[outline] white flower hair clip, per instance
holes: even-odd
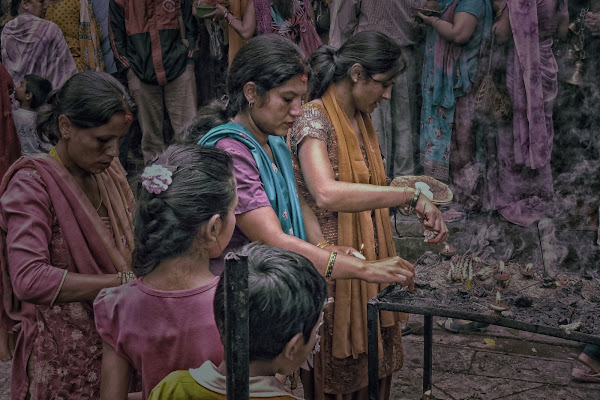
[[[158,164],[154,164],[145,168],[141,176],[142,180],[142,186],[149,192],[155,194],[159,194],[167,189],[172,182],[172,172],[166,168]]]

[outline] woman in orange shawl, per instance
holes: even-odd
[[[89,71],[72,76],[60,90],[52,93],[44,110],[38,118],[38,134],[55,144],[50,153],[21,158],[7,172],[0,186],[0,278],[2,293],[0,329],[16,338],[12,362],[11,395],[13,400],[58,398],[89,399],[99,397],[102,342],[95,328],[92,302],[101,289],[119,285],[135,277],[131,271],[133,197],[118,158],[119,141],[131,124],[133,104],[122,85],[108,74]]]
[[[428,199],[411,188],[388,187],[376,134],[368,114],[372,112],[383,99],[389,99],[394,80],[407,67],[400,48],[392,39],[381,33],[365,31],[352,37],[338,51],[325,45],[314,53],[310,61],[313,74],[310,81],[312,101],[304,105],[304,113],[296,122],[290,134],[290,146],[295,158],[296,177],[300,190],[308,200],[319,221],[326,240],[331,244],[364,249],[363,254],[367,260],[376,260],[396,255],[388,208],[394,206],[412,206],[425,227],[438,233],[429,243],[442,243],[448,232],[440,212]],[[335,300],[333,307],[326,311],[320,353],[316,354],[310,374],[302,373],[306,399],[368,399],[366,312],[366,302],[380,291],[381,286],[358,280],[330,280],[329,289]],[[403,357],[398,314],[381,313],[380,373],[385,377],[380,380],[380,392],[383,398],[389,398],[392,374],[402,367]]]

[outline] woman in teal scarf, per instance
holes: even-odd
[[[240,50],[234,59],[229,70],[227,82],[229,100],[226,105],[216,102],[200,111],[196,120],[184,131],[184,137],[191,141],[224,149],[232,156],[239,200],[236,210],[236,226],[231,242],[223,254],[250,241],[259,241],[269,245],[293,251],[309,258],[322,274],[333,279],[346,279],[355,278],[377,283],[396,282],[403,285],[412,285],[414,273],[413,265],[397,256],[375,262],[347,255],[356,250],[345,247],[332,246],[326,243],[314,213],[297,194],[290,153],[284,140],[289,130],[302,112],[302,99],[307,91],[307,71],[303,54],[297,45],[279,35],[265,34],[252,38]],[[219,266],[213,266],[212,271],[219,274]]]
[[[438,0],[442,11],[442,17],[419,15],[428,26],[422,75],[422,93],[423,101],[420,125],[421,129],[420,144],[421,158],[425,174],[445,181],[449,180],[450,159],[456,155],[451,153],[451,142],[456,140],[450,136],[456,134],[452,128],[459,123],[455,120],[455,109],[461,109],[461,115],[457,115],[456,118],[471,118],[466,109],[458,104],[466,99],[465,95],[471,91],[478,66],[481,47],[491,30],[492,12],[490,0]],[[455,142],[452,147],[460,147],[456,150],[463,151],[461,144]],[[469,135],[470,132],[460,132]]]

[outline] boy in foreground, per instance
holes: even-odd
[[[242,248],[241,253],[248,256],[249,280],[249,353],[250,397],[277,400],[295,399],[274,375],[289,375],[301,366],[317,345],[322,317],[322,309],[327,298],[327,287],[324,279],[308,259],[295,253],[260,244],[251,244]],[[226,400],[226,361],[217,366],[208,361],[198,368],[172,372],[158,384],[150,394],[149,400],[164,400],[168,399],[183,400],[199,399],[204,400]],[[221,336],[221,341],[225,344],[224,319],[225,314],[224,282],[222,278],[217,287],[213,306],[216,323]]]

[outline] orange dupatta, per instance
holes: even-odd
[[[364,113],[357,114],[357,120],[369,163],[369,169],[365,163],[360,146],[351,123],[339,103],[334,85],[331,85],[322,98],[323,103],[332,123],[337,137],[339,160],[339,181],[387,186],[387,183],[375,130],[368,115]],[[367,351],[367,316],[366,303],[387,285],[376,284],[356,279],[350,280],[336,280],[336,288],[332,351],[334,357],[338,358],[355,357]],[[396,255],[388,209],[373,210],[375,226],[379,243],[379,256],[375,252],[375,233],[371,211],[352,213],[338,213],[338,245],[359,248],[364,244],[364,255],[367,260],[385,259]],[[380,326],[385,327],[393,326],[400,320],[402,314],[387,312],[380,312]],[[382,354],[381,336],[379,336],[379,354]]]

